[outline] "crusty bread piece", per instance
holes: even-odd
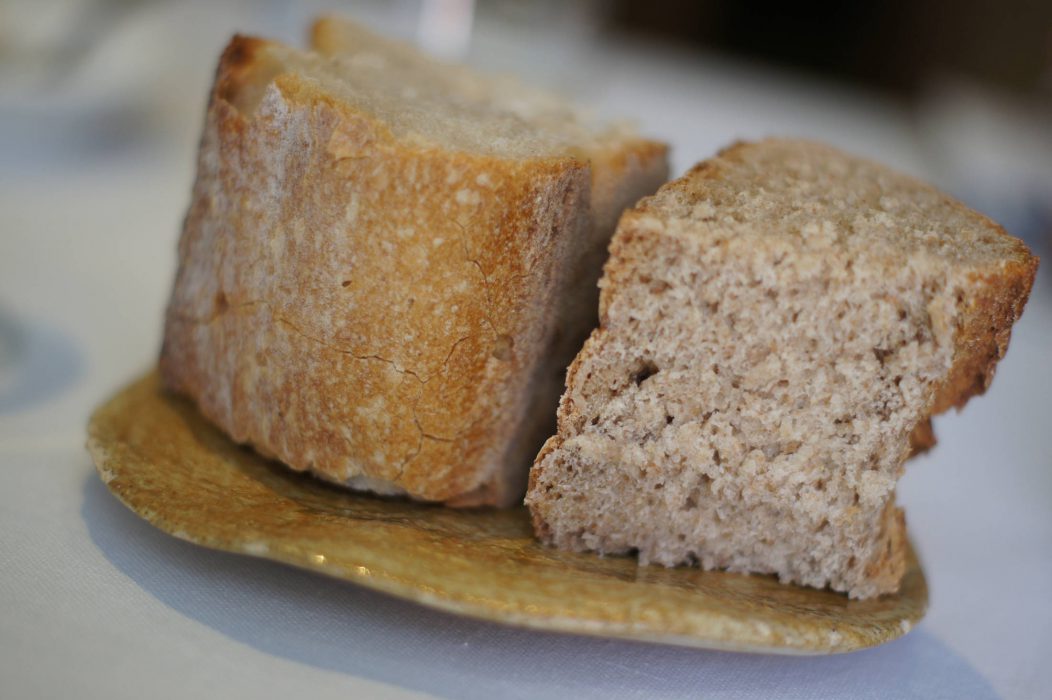
[[[523,83],[510,76],[484,76],[464,66],[436,62],[413,47],[381,37],[338,15],[325,15],[316,20],[310,31],[310,47],[324,56],[336,57],[355,65],[379,60],[395,65],[448,93],[511,114],[539,129],[558,133],[574,154],[591,165],[591,221],[584,235],[571,243],[574,248],[567,256],[566,283],[557,300],[559,319],[555,337],[532,384],[532,404],[527,410],[527,424],[523,424],[499,471],[503,472],[480,493],[458,498],[452,505],[470,505],[493,500],[484,493],[489,488],[502,488],[498,503],[509,504],[521,500],[530,466],[540,446],[555,428],[555,408],[564,387],[566,369],[597,322],[598,283],[610,240],[622,211],[666,182],[668,176],[667,145],[638,137],[627,124],[610,124],[598,131],[587,113],[553,93]]]
[[[557,430],[535,461],[527,497],[538,536],[556,547],[614,553],[637,550],[641,561],[777,574],[783,581],[836,589],[859,599],[897,590],[905,565],[905,520],[894,504],[894,488],[909,452],[931,444],[929,417],[986,390],[1027,298],[1038,263],[1024,245],[987,219],[924,184],[872,163],[811,142],[772,140],[730,147],[623,214],[601,284],[600,324],[569,369]]]
[[[607,130],[529,120],[478,92],[460,90],[438,77],[461,69],[439,66],[408,48],[364,33],[370,40],[369,50],[327,57],[258,39],[235,37],[221,58],[206,120],[192,202],[179,247],[179,269],[167,316],[160,368],[167,386],[194,399],[204,414],[235,439],[291,466],[352,487],[460,505],[507,504],[522,497],[529,463],[551,426],[565,368],[572,356],[565,338],[583,340],[593,324],[560,301],[594,241],[612,234],[612,208],[620,209],[657,188],[665,174],[666,148],[618,126]],[[596,182],[617,192],[606,204]]]

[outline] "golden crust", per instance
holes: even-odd
[[[910,452],[911,456],[921,454],[934,447],[937,441],[930,417],[920,421],[913,430],[910,436]]]
[[[535,392],[532,382],[552,361],[551,345],[557,323],[565,320],[559,301],[574,248],[591,237],[589,165],[569,155],[514,160],[449,150],[396,138],[380,120],[339,100],[268,58],[265,41],[235,36],[220,60],[199,155],[197,180],[179,248],[180,267],[167,315],[161,369],[166,386],[195,400],[203,414],[236,439],[299,470],[309,469],[325,479],[459,505],[504,505],[519,497],[507,466],[517,458],[512,449],[529,450],[518,462],[522,480],[536,444],[522,438]]]
[[[598,281],[607,253],[608,244],[621,210],[641,193],[655,191],[667,178],[667,145],[640,139],[626,142],[592,156],[591,208],[592,218],[589,232],[573,242],[573,248],[567,255],[568,265],[566,285],[558,301],[558,321],[550,345],[529,384],[532,388],[532,399],[519,433],[509,448],[502,467],[475,491],[450,500],[447,504],[459,507],[518,501],[524,492],[529,470],[538,448],[555,431],[556,421],[555,409],[565,386],[567,365],[572,362],[591,330],[597,326]]]
[[[497,460],[522,411],[523,380],[547,343],[561,256],[587,210],[587,166],[570,158],[511,161],[409,147],[394,140],[381,124],[330,99],[293,74],[280,75],[264,95],[256,113],[248,116],[235,109],[240,84],[252,85],[251,59],[259,43],[237,38],[224,54],[206,126],[193,202],[180,246],[181,266],[168,315],[161,365],[167,385],[196,399],[202,411],[234,437],[292,465],[340,481],[359,474],[388,482],[418,498],[443,500],[475,488]]]
[[[956,344],[953,367],[934,398],[932,415],[943,412],[951,407],[962,408],[970,397],[984,393],[992,381],[996,365],[1006,353],[1013,325],[1021,315],[1034,281],[1039,261],[1021,241],[1016,241],[1015,256],[997,268],[972,276],[971,281],[976,293],[958,298],[959,318],[955,336]],[[1009,237],[1001,227],[990,222],[999,235]]]
[[[637,137],[622,129],[612,128],[598,138],[559,97],[505,78],[497,79],[477,75],[460,66],[442,65],[422,55],[411,46],[380,37],[344,19],[332,16],[317,18],[308,34],[309,45],[323,55],[345,60],[382,51],[387,61],[422,72],[454,93],[492,100],[496,108],[526,119],[539,118],[546,127],[569,127],[579,132],[580,140],[570,150],[591,165],[591,223],[586,232],[571,241],[565,259],[567,284],[558,301],[556,329],[551,344],[529,382],[533,394],[526,416],[501,465],[475,490],[446,502],[450,505],[463,506],[516,501],[524,492],[526,475],[538,447],[555,427],[554,409],[564,386],[565,370],[592,328],[597,325],[598,278],[607,255],[607,246],[623,209],[645,194],[652,193],[668,179],[667,145]]]

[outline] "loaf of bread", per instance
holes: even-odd
[[[507,504],[521,499],[531,459],[551,430],[566,366],[594,326],[600,259],[622,209],[655,189],[666,179],[666,148],[622,126],[596,127],[564,103],[541,93],[430,60],[408,46],[382,39],[346,22],[330,19],[317,23],[313,36],[318,52],[305,52],[258,38],[234,37],[221,58],[206,118],[192,199],[179,246],[179,268],[166,319],[161,368],[166,386],[195,400],[203,414],[235,439],[293,467],[351,487],[459,505]]]
[[[533,466],[527,500],[538,536],[557,547],[611,553],[638,552],[640,561],[775,574],[783,581],[834,589],[859,599],[897,590],[905,565],[905,521],[893,498],[908,453],[931,444],[929,418],[986,390],[1029,293],[1038,263],[1024,245],[991,221],[934,189],[876,164],[809,142],[770,140],[731,147],[624,213],[601,281],[600,324],[569,369],[556,435],[547,442]]]

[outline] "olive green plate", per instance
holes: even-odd
[[[836,593],[780,584],[772,577],[699,571],[695,568],[638,567],[635,559],[559,552],[541,546],[533,539],[527,510],[461,510],[355,494],[294,473],[235,444],[201,417],[190,403],[166,394],[153,372],[118,393],[94,413],[89,426],[89,448],[101,476],[112,492],[133,511],[171,535],[208,547],[267,558],[337,577],[438,609],[492,621],[541,629],[728,650],[804,654],[844,652],[874,646],[903,635],[923,616],[928,602],[924,574],[913,555],[899,594],[856,602]]]

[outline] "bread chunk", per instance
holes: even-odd
[[[611,237],[617,211],[656,189],[666,174],[666,148],[623,127],[594,127],[572,119],[558,123],[512,111],[482,88],[501,81],[477,77],[473,92],[458,86],[469,72],[435,63],[411,49],[342,22],[368,45],[323,55],[259,39],[235,36],[220,60],[199,152],[196,183],[179,246],[179,270],[167,313],[161,367],[166,386],[195,400],[204,415],[235,439],[300,470],[352,487],[459,505],[504,505],[521,499],[530,462],[551,428],[566,366],[597,320],[594,309],[566,303],[576,275],[598,279],[602,262],[589,257]]]
[[[600,324],[571,366],[559,411],[558,430],[535,460],[526,501],[539,537],[558,548],[615,553],[637,552],[641,562],[775,574],[783,581],[839,590],[859,599],[897,590],[905,565],[905,520],[894,502],[895,487],[909,453],[932,445],[929,418],[987,389],[1031,288],[1038,260],[996,224],[929,186],[875,164],[819,144],[785,139],[734,145],[623,214],[601,284]]]

